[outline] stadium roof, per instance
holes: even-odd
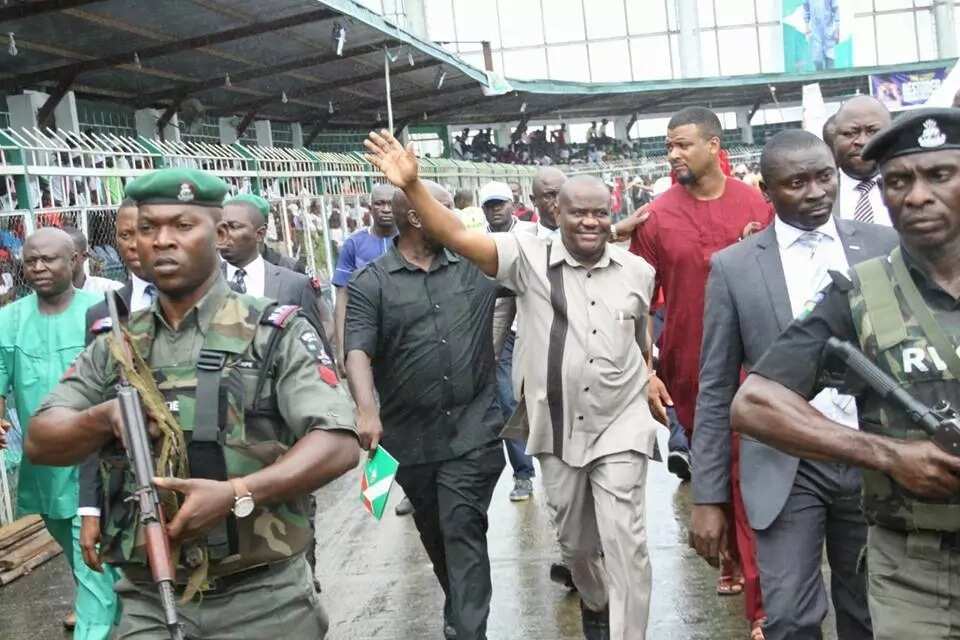
[[[17,56],[0,51],[0,91],[10,93],[39,88],[53,97],[41,116],[48,115],[62,95],[70,89],[85,97],[122,103],[134,108],[155,107],[167,110],[167,117],[186,106],[216,116],[235,116],[246,128],[255,118],[312,123],[325,127],[369,127],[385,116],[384,47],[390,52],[394,111],[397,124],[438,123],[480,124],[519,121],[522,111],[530,120],[560,117],[572,119],[669,111],[690,105],[706,105],[718,110],[774,104],[774,97],[780,103],[799,103],[803,84],[819,81],[825,100],[869,92],[866,74],[917,71],[952,65],[954,60],[798,74],[774,74],[665,81],[590,84],[552,81],[523,81],[490,77],[440,47],[401,30],[390,21],[351,0],[79,0],[36,0],[0,7],[0,28],[14,34]],[[346,29],[342,55],[338,55],[335,33],[339,25]]]

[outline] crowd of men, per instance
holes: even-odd
[[[197,169],[164,169],[131,181],[117,216],[116,244],[130,276],[116,291],[125,338],[119,341],[99,291],[115,287],[84,274],[84,239],[52,227],[35,232],[23,245],[25,275],[34,293],[0,309],[0,384],[27,427],[18,508],[41,516],[66,553],[77,585],[73,624],[77,638],[164,638],[168,632],[138,528],[115,391],[120,369],[139,387],[158,452],[158,476],[176,561],[180,619],[188,638],[323,638],[327,626],[312,568],[312,491],[356,466],[362,450],[386,449],[400,462],[396,480],[445,598],[437,623],[446,639],[484,640],[492,590],[486,535],[492,495],[509,459],[515,503],[530,499],[538,472],[561,552],[549,574],[577,591],[586,640],[634,640],[646,637],[652,583],[645,504],[648,465],[661,460],[656,433],[669,428],[667,468],[691,483],[690,546],[718,571],[717,596],[744,593],[745,639],[821,639],[830,597],[839,639],[958,638],[960,624],[960,426],[942,403],[960,403],[960,315],[960,109],[925,109],[896,119],[874,98],[856,97],[843,104],[821,133],[786,130],[768,140],[758,166],[760,189],[727,173],[719,118],[707,108],[685,108],[671,117],[665,137],[673,184],[626,218],[616,220],[610,184],[543,166],[532,184],[534,210],[525,209],[519,185],[489,182],[474,197],[419,178],[417,156],[386,131],[370,133],[366,156],[387,179],[370,193],[370,226],[344,239],[334,277],[337,304],[331,314],[311,279],[263,258],[269,204],[253,194],[230,197],[225,182]],[[853,347],[931,411],[904,410],[836,357],[837,339]],[[124,344],[140,354],[142,368],[119,356]],[[831,570],[829,591],[822,575],[823,548]]]

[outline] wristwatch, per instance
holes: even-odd
[[[615,223],[610,226],[610,232],[611,240],[615,242],[619,240],[619,236],[617,229]]]
[[[255,505],[253,496],[241,478],[235,478],[228,480],[233,488],[235,496],[232,511],[237,518],[244,518],[249,516],[254,511]]]

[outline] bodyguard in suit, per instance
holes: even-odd
[[[133,200],[125,199],[118,208],[116,219],[116,246],[128,273],[128,279],[118,291],[118,312],[122,318],[149,306],[157,291],[145,278],[136,247],[137,206]],[[100,483],[97,471],[97,456],[93,455],[79,467],[79,503],[78,514],[81,518],[80,544],[85,563],[93,570],[100,571],[102,567],[97,550],[100,537]],[[86,343],[91,343],[94,337],[93,326],[110,315],[104,300],[86,310]]]
[[[693,445],[693,482],[694,502],[691,537],[698,554],[714,562],[725,546],[727,534],[724,510],[731,501],[731,433],[729,410],[743,370],[748,372],[783,329],[808,308],[807,303],[831,280],[828,271],[844,272],[853,264],[888,253],[897,243],[892,229],[850,220],[836,220],[831,214],[838,187],[837,169],[829,148],[814,135],[794,129],[778,134],[765,145],[760,164],[766,192],[776,210],[776,221],[765,230],[712,256],[707,289],[699,387]],[[821,639],[821,624],[828,611],[826,592],[820,571],[825,541],[832,574],[831,593],[837,616],[837,630],[840,640],[872,638],[863,572],[858,571],[858,557],[866,542],[866,525],[860,509],[860,472],[856,468],[794,458],[745,436],[740,443],[740,487],[749,522],[755,534],[762,592],[767,621],[762,630],[766,640]],[[852,399],[828,388],[811,402],[820,412],[857,429],[857,409]]]
[[[266,261],[260,251],[266,233],[269,204],[264,198],[250,194],[244,194],[224,201],[222,218],[228,227],[228,241],[218,249],[226,263],[226,276],[233,289],[241,292],[272,299],[283,305],[299,305],[308,320],[317,330],[329,354],[334,352],[329,349],[328,336],[333,335],[333,319],[329,309],[319,295],[313,281],[305,275]]]

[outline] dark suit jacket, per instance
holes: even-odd
[[[741,368],[749,371],[778,336],[794,320],[774,226],[770,225],[767,229],[714,255],[707,285],[698,395],[692,449],[694,503],[713,504],[730,502],[730,406],[739,385]],[[782,509],[793,485],[799,460],[746,436],[740,436],[740,486],[749,522],[754,529],[762,530],[771,525]],[[849,264],[853,265],[874,257],[888,254],[897,244],[897,234],[888,227],[837,219],[838,230]]]
[[[98,472],[98,456],[95,452],[85,460],[79,467],[79,507],[100,507],[100,490],[101,484]],[[86,327],[85,331],[86,341],[88,345],[93,341],[94,336],[91,331],[93,324],[99,320],[110,316],[105,299],[89,308],[86,313]],[[117,291],[119,295],[118,306],[118,313],[123,320],[128,315],[133,288],[129,278],[122,288]]]
[[[328,355],[333,353],[329,348],[328,336],[332,334],[332,316],[325,302],[319,295],[310,278],[305,275],[267,261],[265,267],[264,297],[274,300],[282,305],[300,305],[303,314],[319,334],[327,349]]]
[[[301,262],[280,253],[264,244],[261,249],[261,255],[267,262],[305,275],[305,269]]]

